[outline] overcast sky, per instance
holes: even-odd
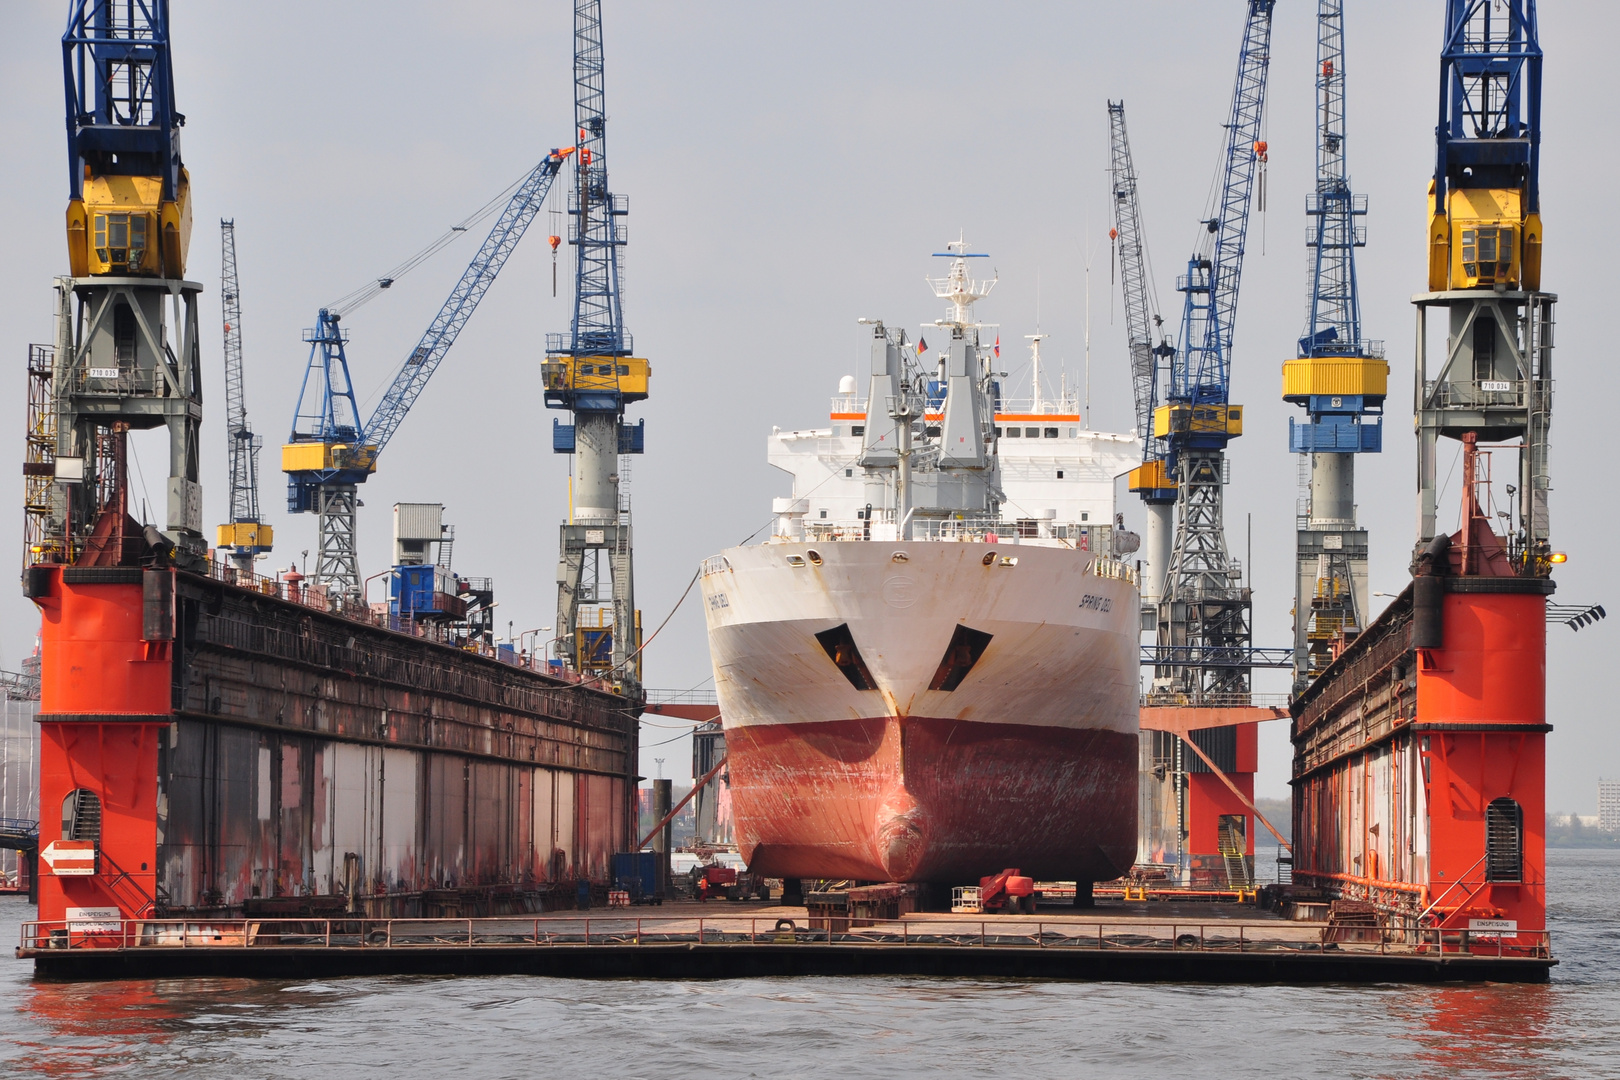
[[[647,419],[647,454],[631,464],[640,605],[649,631],[668,615],[701,559],[754,533],[789,480],[764,463],[769,428],[822,425],[839,376],[859,373],[862,316],[913,326],[940,313],[922,278],[960,229],[1002,276],[980,314],[1012,342],[1040,325],[1071,380],[1083,380],[1087,258],[1091,257],[1093,427],[1124,431],[1132,423],[1122,319],[1109,285],[1106,98],[1125,99],[1157,289],[1167,315],[1180,312],[1173,279],[1195,242],[1218,154],[1246,5],[1239,0],[1028,3],[659,3],[607,0],[605,22],[610,180],[631,202],[624,308],[640,354],[653,362],[653,397],[631,413]],[[571,135],[571,4],[492,0],[228,4],[173,0],[174,73],[196,215],[188,276],[203,283],[207,526],[226,515],[217,220],[236,219],[250,422],[266,438],[261,491],[282,568],[314,545],[314,517],[285,515],[278,461],[308,354],[299,337],[320,306],[376,276],[493,197]],[[392,502],[442,500],[457,531],[456,569],[495,578],[502,633],[554,622],[556,525],[565,510],[567,458],[553,453],[538,380],[546,333],[567,327],[569,265],[555,300],[543,218],[511,260],[361,491],[361,573],[387,566]],[[1559,294],[1552,510],[1561,602],[1620,602],[1607,551],[1617,521],[1601,439],[1614,429],[1615,368],[1600,340],[1601,308],[1614,276],[1607,208],[1618,152],[1605,3],[1543,6],[1545,287]],[[1414,533],[1414,450],[1409,430],[1414,293],[1424,288],[1424,189],[1431,170],[1442,2],[1347,2],[1348,153],[1355,189],[1369,197],[1368,246],[1358,255],[1366,336],[1388,340],[1392,375],[1384,453],[1357,461],[1360,520],[1372,533],[1372,590],[1400,590]],[[1254,218],[1235,335],[1233,401],[1246,405],[1245,436],[1233,445],[1228,538],[1242,558],[1252,520],[1256,644],[1289,644],[1296,485],[1279,374],[1304,326],[1306,193],[1311,185],[1315,4],[1283,0],[1276,7],[1267,125],[1269,210]],[[51,340],[52,276],[66,271],[62,216],[67,196],[60,42],[67,4],[37,0],[0,9],[0,198],[12,209],[0,274],[0,409],[21,457],[26,344]],[[1548,809],[1595,813],[1597,776],[1620,776],[1613,690],[1601,684],[1620,631],[1619,619],[1581,631],[1549,630]],[[346,320],[354,378],[369,410],[460,274],[482,229]],[[647,685],[673,689],[712,686],[701,611],[690,598],[646,654]],[[19,590],[0,591],[0,665],[14,670],[32,646],[38,618]],[[642,770],[686,777],[690,741],[647,726]],[[1289,751],[1284,723],[1263,728],[1260,795],[1286,795]],[[164,450],[153,434],[137,439],[136,499],[162,499]],[[1264,673],[1256,689],[1284,691],[1286,675]]]

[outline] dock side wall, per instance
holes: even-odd
[[[1368,900],[1390,914],[1444,926],[1467,928],[1472,919],[1508,920],[1524,931],[1545,928],[1545,630],[1544,582],[1502,579],[1451,579],[1443,604],[1444,648],[1414,648],[1409,593],[1392,605],[1304,694],[1293,710],[1295,882],[1334,898]]]
[[[44,614],[41,746],[42,845],[67,833],[57,811],[74,791],[91,791],[101,807],[97,873],[74,878],[44,873],[41,918],[63,918],[68,908],[119,908],[126,916],[181,911],[297,913],[348,910],[377,915],[497,914],[535,908],[542,893],[571,905],[580,880],[606,884],[613,854],[630,846],[637,724],[634,703],[487,658],[182,573],[109,569],[87,584],[85,571],[54,568],[29,586]]]

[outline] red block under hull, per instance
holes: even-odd
[[[967,883],[1010,866],[1047,880],[1109,880],[1128,870],[1135,856],[1138,743],[1136,733],[918,717],[887,717],[727,728],[729,771],[741,853],[755,872],[776,877]]]

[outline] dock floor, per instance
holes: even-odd
[[[1375,932],[1353,941],[1323,923],[1296,922],[1240,904],[1162,902],[1106,903],[1094,909],[1059,908],[1012,916],[921,913],[833,930],[812,926],[804,907],[721,901],[485,919],[170,919],[88,924],[24,923],[18,957],[35,961],[36,978],[93,979],[190,975],[302,978],[349,975],[515,973],[576,977],[713,978],[802,975],[910,975],[1232,983],[1269,982],[1351,982],[1544,981],[1554,961],[1545,931],[1505,940],[1437,930]]]

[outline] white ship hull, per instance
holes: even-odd
[[[781,542],[729,550],[706,563],[703,588],[740,848],[754,870],[769,876],[961,882],[1011,866],[1046,878],[1100,880],[1122,874],[1135,857],[1138,744],[1138,593],[1122,567],[1058,542],[855,541]]]

